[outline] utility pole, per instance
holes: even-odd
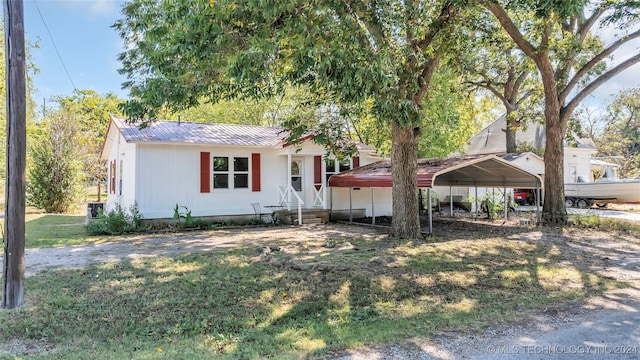
[[[12,309],[21,306],[24,302],[25,262],[25,211],[26,167],[26,79],[23,0],[4,0],[5,40],[6,51],[7,137],[7,158],[6,175],[4,248],[2,308]]]

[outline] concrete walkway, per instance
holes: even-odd
[[[602,217],[612,218],[630,221],[637,223],[640,223],[640,214],[614,210],[600,209],[593,208],[587,209],[570,208],[566,210],[570,214],[594,215]]]

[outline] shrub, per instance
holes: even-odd
[[[60,115],[52,117],[39,125],[43,135],[36,139],[30,150],[30,163],[28,171],[27,192],[27,203],[49,213],[62,213],[74,210],[83,191],[82,157],[77,135],[78,131],[72,117]]]
[[[97,219],[90,221],[86,228],[89,235],[117,235],[144,230],[142,220],[142,216],[139,211],[137,203],[134,203],[129,209],[128,213],[124,211],[120,205],[117,205],[116,208],[106,213],[100,209]]]

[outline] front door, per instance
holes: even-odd
[[[303,158],[292,158],[291,165],[291,175],[290,182],[292,187],[295,191],[298,196],[304,201],[304,196],[303,188],[304,180],[303,173],[304,175],[303,162]],[[297,206],[297,199],[293,195],[292,201],[292,205]]]

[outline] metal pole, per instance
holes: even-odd
[[[351,186],[349,189],[349,222],[351,223],[353,222],[352,205],[352,192],[353,188]]]
[[[509,208],[507,192],[506,191],[506,187],[503,187],[503,194],[504,210],[504,214],[505,220],[508,220],[508,214]]]
[[[428,213],[429,231],[429,235],[432,235],[433,231],[432,216],[432,207],[431,192],[431,188],[427,188],[428,204]]]
[[[536,189],[536,212],[537,224],[540,224],[541,220],[540,204],[541,196],[541,188],[539,187],[537,188]]]
[[[450,200],[450,217],[453,217],[453,199],[452,190],[452,186],[450,186],[450,190],[449,194]]]
[[[475,196],[474,200],[475,204],[475,217],[478,218],[478,188],[476,184],[475,189]]]
[[[374,204],[374,189],[372,186],[371,190],[371,194],[372,216],[372,225],[376,225],[375,211]]]

